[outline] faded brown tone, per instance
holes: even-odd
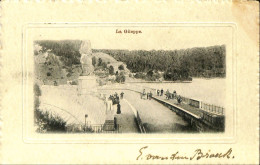
[[[115,164],[169,164],[173,163],[184,164],[258,164],[259,160],[259,104],[258,91],[259,71],[258,24],[257,2],[249,2],[234,3],[228,2],[223,3],[192,1],[159,1],[143,1],[139,3],[133,1],[116,3],[112,0],[106,3],[86,1],[82,3],[66,3],[4,2],[0,5],[2,9],[1,22],[3,27],[1,37],[3,48],[1,74],[2,83],[1,88],[3,92],[1,96],[1,116],[3,123],[1,127],[1,163],[6,164],[102,164],[110,163]],[[32,122],[32,113],[33,101],[32,93],[33,79],[33,62],[32,53],[24,54],[24,52],[33,52],[32,44],[35,39],[88,39],[85,28],[79,23],[92,23],[94,22],[104,23],[107,27],[107,22],[126,23],[133,22],[127,25],[134,26],[136,22],[142,23],[146,22],[169,23],[192,23],[197,22],[212,23],[216,26],[228,22],[234,25],[236,38],[235,42],[228,45],[227,60],[227,70],[226,97],[227,105],[234,113],[227,114],[231,120],[227,121],[229,131],[235,127],[234,137],[232,131],[226,133],[228,138],[223,138],[226,134],[205,134],[198,137],[194,135],[189,136],[180,134],[174,136],[167,134],[162,136],[146,134],[142,136],[137,136],[132,134],[115,136],[111,135],[73,135],[69,134],[61,135],[57,134],[39,135],[29,132],[29,126]],[[193,153],[197,148],[206,152],[210,149],[214,153],[225,153],[231,148],[235,159],[230,159],[170,160],[137,160],[140,148],[149,145],[149,154],[158,155],[173,154],[178,151],[182,153]],[[102,43],[113,42],[96,31],[93,35]],[[52,22],[52,24],[37,24],[40,28],[34,29],[28,27],[28,23],[40,23],[47,23]],[[134,37],[142,36],[143,33],[124,39],[131,44],[136,43]],[[154,32],[153,37],[163,41],[168,37]],[[52,26],[58,29],[52,31],[41,27]],[[24,36],[25,27],[27,27],[30,35]],[[107,30],[107,34],[116,35],[114,28],[110,34]],[[232,34],[232,27],[225,31]],[[24,45],[24,37],[28,39],[28,43]],[[180,42],[180,46],[184,47],[186,42]],[[203,38],[200,43],[205,43],[207,39]],[[149,35],[145,41],[149,43],[150,39]],[[125,46],[119,43],[120,48]],[[63,22],[67,24],[56,24]],[[69,25],[69,28],[62,28]],[[183,36],[189,35],[186,32]]]
[[[237,24],[242,27],[243,27],[244,30],[249,36],[253,41],[254,43],[259,44],[259,36],[257,35],[259,32],[259,6],[257,1],[250,1],[244,2],[238,1],[234,1],[232,4],[232,12]]]

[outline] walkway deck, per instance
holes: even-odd
[[[138,111],[143,124],[145,126],[147,133],[164,133],[185,132],[189,132],[192,130],[189,127],[188,123],[179,116],[174,112],[168,108],[163,105],[152,99],[151,100],[143,99],[140,98],[140,94],[136,92],[128,90],[123,90],[125,89],[120,90],[116,89],[118,90],[102,90],[102,93],[110,94],[114,94],[115,92],[120,93],[123,91],[125,92],[124,98]],[[130,113],[128,110],[128,106],[126,106],[124,101],[122,99],[121,102],[122,112],[120,120],[122,127],[122,129],[121,127],[122,133],[124,129],[129,130],[125,132],[131,132],[134,126],[132,117],[134,117],[134,112]],[[118,124],[120,124],[119,122],[118,120]],[[135,124],[135,128],[137,128],[136,126]],[[125,115],[123,114],[126,113]]]
[[[119,129],[120,133],[138,133],[139,131],[137,125],[135,121],[135,117],[133,111],[132,112],[131,108],[123,98],[120,102],[121,106],[121,114],[118,114],[114,116],[117,118],[117,123],[118,123],[120,127]]]
[[[125,98],[131,103],[132,103],[133,107],[138,111],[143,124],[146,129],[147,133],[168,133],[181,132],[185,132],[191,128],[188,128],[188,123],[182,119],[183,118],[177,115],[177,114],[161,104],[156,101],[152,99],[151,100],[143,99],[140,98],[140,94],[130,91],[125,91]]]
[[[201,109],[194,107],[184,103],[178,104],[176,99],[169,99],[169,100],[165,98],[167,97],[163,96],[152,96],[155,98],[159,99],[163,101],[168,102],[177,106],[178,107],[182,108],[191,113],[197,116],[202,116],[203,114]]]
[[[115,116],[117,119],[117,124],[119,124],[119,132],[122,133],[139,133],[139,130],[137,125],[135,121],[135,116],[133,111],[130,106],[125,99],[120,99],[121,110],[121,114],[116,114]],[[115,93],[115,90],[105,90],[101,92],[106,95],[108,96]],[[118,91],[117,91],[118,93],[120,92]]]
[[[165,102],[168,102],[177,106],[178,107],[182,108],[191,113],[197,116],[203,116],[203,112],[204,110],[197,108],[183,102],[180,104],[178,104],[176,99],[169,99],[169,100],[165,98],[167,97],[163,96],[159,96],[155,95],[157,96],[152,96],[156,99],[159,99]],[[221,114],[216,113],[207,111],[208,114],[215,115],[220,115],[221,117]]]

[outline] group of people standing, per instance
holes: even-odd
[[[182,103],[182,99],[180,95],[177,95],[177,92],[175,90],[171,93],[168,88],[166,92],[165,93],[165,95],[167,100],[172,99],[176,99],[180,105],[181,101]],[[164,91],[162,88],[161,90],[157,89],[157,96],[163,96],[164,92]]]
[[[142,99],[144,98],[145,100],[145,96],[148,101],[148,99],[151,100],[152,96],[152,92],[150,91],[151,92],[146,92],[144,88],[143,91],[141,95],[141,99]]]
[[[121,92],[120,94],[120,98],[119,97],[119,96],[116,91],[114,95],[111,95],[108,97],[107,110],[113,111],[114,110],[114,106],[118,107],[117,108],[116,114],[117,112],[117,114],[121,114],[121,110],[120,99],[122,99],[123,99],[124,93],[125,92]]]

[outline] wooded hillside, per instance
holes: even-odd
[[[157,77],[153,79],[153,75],[158,75],[158,71],[159,72],[163,73],[164,80],[187,80],[193,77],[226,77],[226,66],[225,62],[226,54],[226,49],[224,45],[219,46],[203,47],[198,47],[186,49],[176,50],[131,50],[99,49],[92,49],[93,53],[101,52],[107,54],[111,56],[118,61],[124,62],[129,70],[134,73],[142,74],[146,77],[150,75],[152,81],[159,78]],[[62,63],[62,67],[67,69],[69,71],[72,67],[80,64],[80,56],[79,49],[82,41],[78,40],[69,40],[55,41],[46,40],[42,41],[38,41],[34,42],[41,47],[41,52],[49,51],[59,57],[59,59]],[[34,54],[37,55],[37,52]]]
[[[178,50],[153,50],[149,51],[143,50],[135,50],[131,51],[127,50],[113,50],[105,49],[93,50],[93,52],[103,52],[110,55],[119,61],[126,63],[129,70],[133,72],[147,72],[152,70],[155,71],[160,71],[165,73],[164,78],[175,75],[176,79],[179,79],[179,77],[186,77],[190,76],[195,77],[225,77],[225,58],[226,54],[225,45],[220,46],[202,47]]]

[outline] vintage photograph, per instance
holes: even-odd
[[[132,45],[128,45],[129,49],[125,49],[110,47],[103,48],[95,47],[91,39],[85,40],[34,40],[34,113],[35,131],[39,133],[154,133],[190,133],[225,132],[225,95],[226,59],[226,46],[219,44],[202,47],[186,47],[182,43],[182,49],[176,49],[169,47],[165,49],[153,49],[148,46],[144,49],[131,49]],[[124,30],[116,29],[114,35],[142,35],[146,30]],[[173,40],[168,42],[177,42]],[[196,39],[192,41],[196,43]]]
[[[0,124],[0,163],[5,164],[208,164],[259,164],[259,6],[257,1],[210,1],[180,0],[176,1],[158,0],[130,0],[44,1],[0,1],[0,32],[1,101]]]

